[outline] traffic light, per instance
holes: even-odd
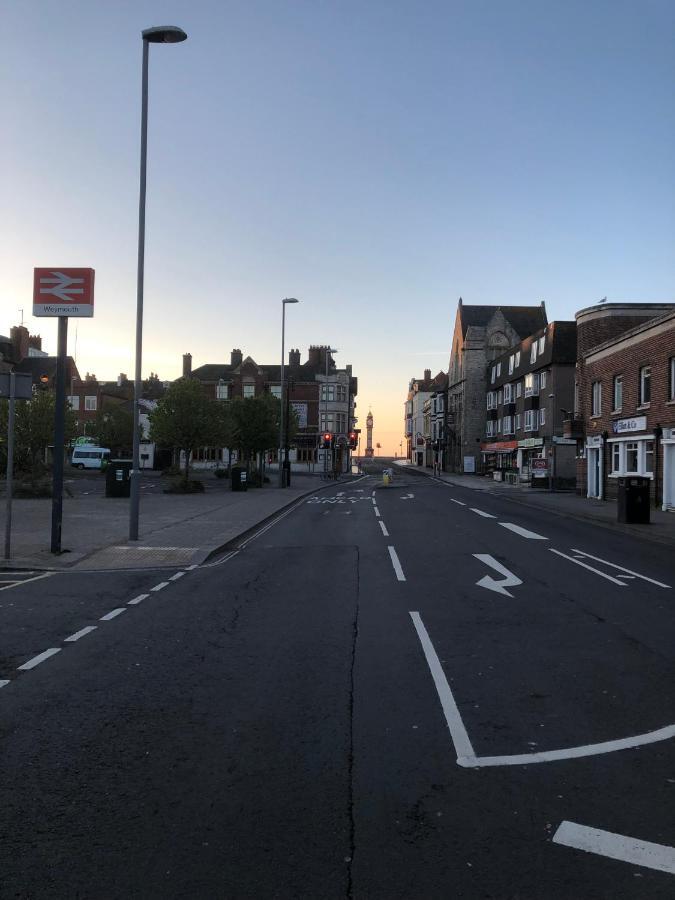
[[[323,435],[322,447],[325,449],[328,449],[332,447],[332,443],[333,435],[329,432],[325,432]]]
[[[358,444],[358,436],[356,432],[353,431],[349,433],[349,448],[352,450],[356,449]]]

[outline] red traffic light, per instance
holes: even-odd
[[[349,445],[350,449],[356,449],[358,442],[358,436],[356,432],[353,431],[349,433]]]
[[[332,433],[326,431],[323,435],[323,448],[330,448],[332,444]]]

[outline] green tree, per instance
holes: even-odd
[[[205,395],[201,385],[198,381],[190,379],[180,379],[170,386],[163,397],[158,401],[157,406],[149,415],[150,425],[150,439],[162,446],[185,452],[184,480],[186,487],[189,480],[189,469],[190,453],[198,447],[212,445],[215,427],[214,422],[218,412],[214,409],[216,402]]]
[[[113,456],[126,453],[131,453],[133,445],[133,414],[119,405],[111,404],[97,412],[95,427],[99,446],[111,449]]]
[[[55,396],[52,391],[41,390],[36,392],[30,401],[17,402],[15,424],[15,463],[18,470],[30,471],[32,484],[43,469],[45,452],[49,446],[53,446],[54,436]],[[66,445],[72,441],[76,434],[75,415],[68,405],[65,412],[65,423],[64,440]]]
[[[247,461],[258,457],[258,466],[261,476],[264,469],[264,454],[267,450],[277,447],[279,438],[281,402],[270,394],[264,394],[254,398],[231,401],[235,439],[242,458]],[[292,408],[290,411],[289,436],[291,440],[297,426],[297,419]]]
[[[228,470],[231,457],[232,451],[238,447],[238,432],[232,403],[223,401],[215,401],[214,404],[211,439],[214,446],[227,449],[228,451]]]

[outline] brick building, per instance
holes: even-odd
[[[486,373],[488,363],[547,325],[545,304],[526,306],[465,305],[460,297],[455,320],[448,374],[447,430],[444,439],[444,461],[448,470],[471,472],[478,471],[481,464],[480,444],[484,439],[485,421]]]
[[[573,406],[576,356],[576,322],[558,321],[549,324],[493,360],[487,371],[485,441],[481,444],[482,470],[498,479],[530,481],[536,486],[549,484],[549,477],[560,487],[575,485],[575,441],[563,438],[563,421]]]
[[[578,347],[574,416],[566,424],[567,435],[577,438],[577,489],[590,498],[612,499],[617,496],[618,478],[627,475],[639,475],[649,478],[652,502],[666,508],[675,508],[675,304],[607,304],[587,308],[577,313]]]

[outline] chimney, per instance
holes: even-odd
[[[117,382],[117,386],[120,387],[127,382],[127,374],[125,373],[121,373],[118,375]]]
[[[425,369],[424,372],[424,380],[427,381],[431,380],[431,370],[429,369]]]
[[[33,349],[41,351],[42,349],[42,341],[40,335],[29,335],[29,347]]]
[[[192,370],[192,358],[191,353],[183,354],[183,377],[190,377]]]
[[[29,330],[24,326],[13,326],[10,331],[10,337],[13,347],[15,362],[18,363],[28,356],[29,348]]]
[[[323,362],[325,368],[325,361],[322,360],[322,348],[318,346],[314,345],[309,347],[309,364],[314,367],[319,367]]]
[[[289,367],[298,366],[300,365],[300,359],[301,357],[299,349],[291,349],[289,352]]]
[[[241,365],[243,358],[242,351],[239,349],[233,349],[231,352],[231,366],[234,367]]]

